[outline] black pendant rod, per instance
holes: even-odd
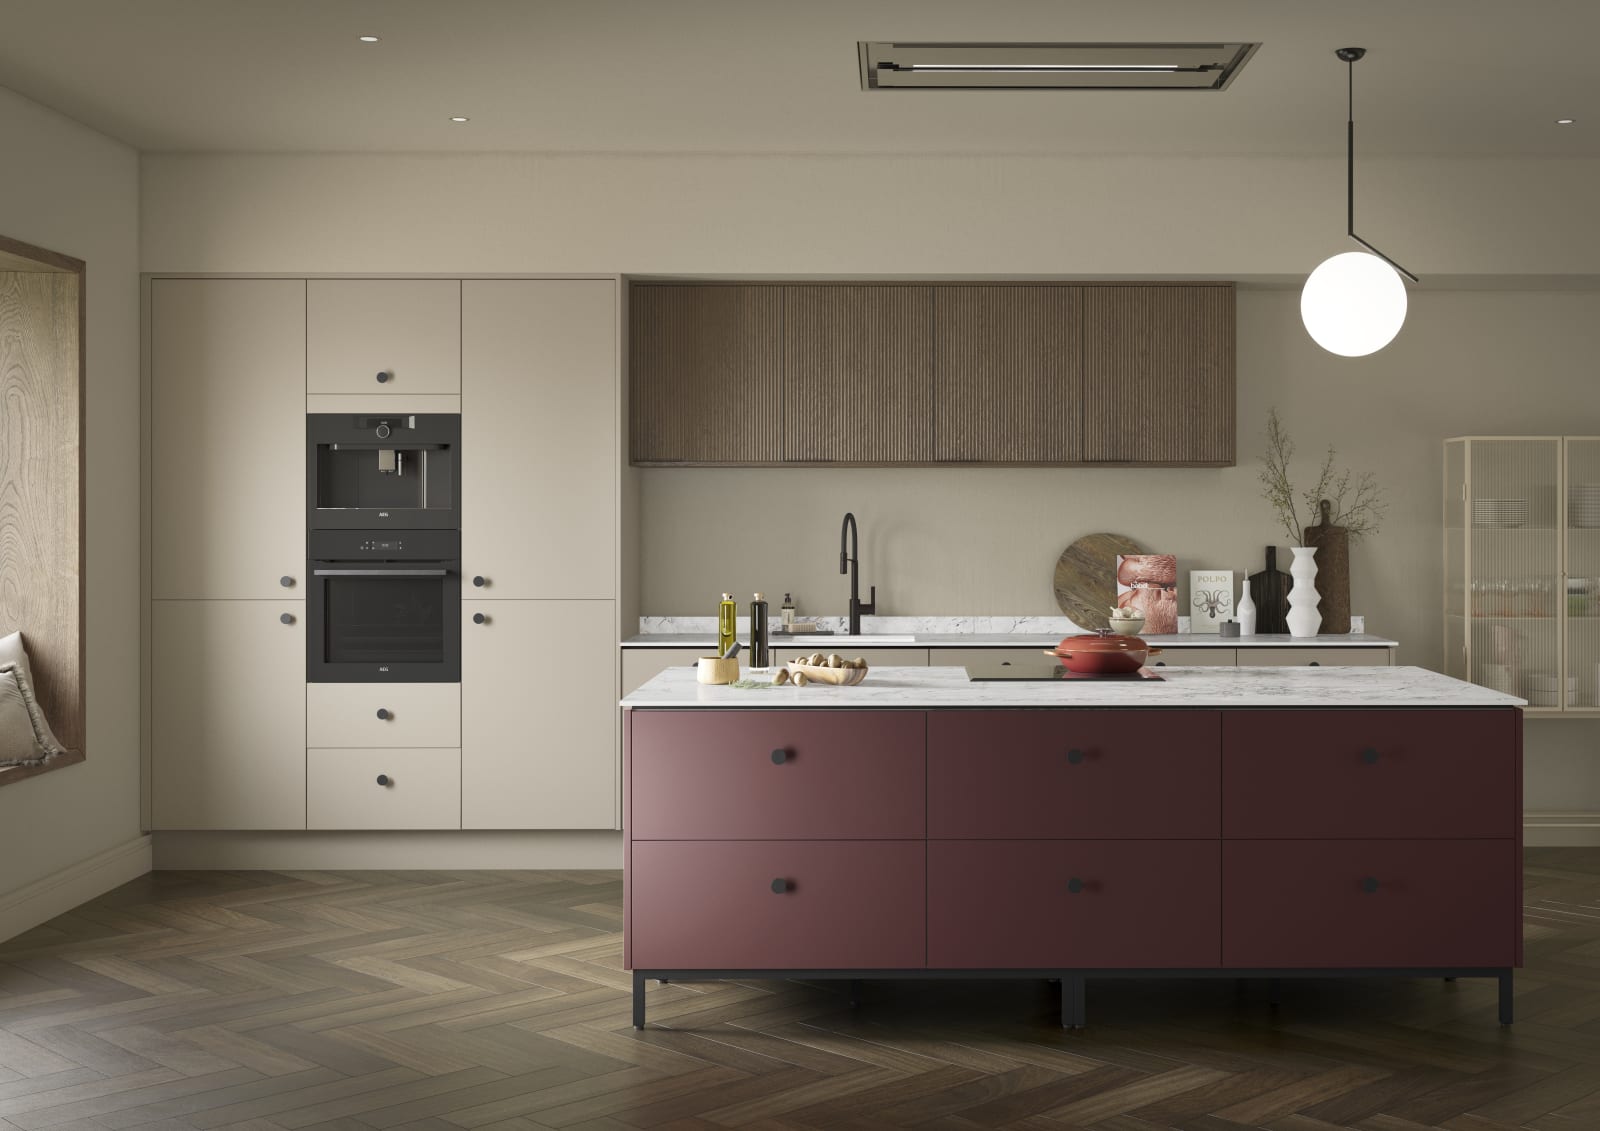
[[[1349,47],[1336,50],[1336,56],[1347,64],[1348,85],[1347,92],[1347,235],[1369,252],[1381,259],[1412,283],[1420,282],[1418,277],[1356,233],[1354,222],[1354,159],[1353,80],[1353,65],[1365,55],[1365,48]]]

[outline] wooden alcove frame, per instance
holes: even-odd
[[[75,679],[76,687],[65,690],[69,702],[65,706],[55,701],[57,689],[49,689],[49,698],[41,691],[41,704],[67,752],[37,766],[0,767],[0,787],[85,761],[85,745],[87,689],[85,675],[85,538],[85,405],[86,305],[85,286],[86,266],[85,261],[0,235],[0,274],[19,272],[75,275],[77,312],[76,367],[75,462],[76,492],[68,497],[75,507],[76,543],[75,594],[77,629],[75,643],[68,635],[67,642],[76,652],[66,669]],[[21,625],[37,672],[39,665],[30,638],[40,635],[39,629]],[[11,631],[2,624],[0,630]]]

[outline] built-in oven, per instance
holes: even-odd
[[[459,682],[461,664],[460,579],[460,536],[458,530],[313,530],[309,532],[307,677],[310,682]]]
[[[460,529],[460,414],[417,414],[378,412],[308,414],[308,530]]]

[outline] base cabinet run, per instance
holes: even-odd
[[[627,887],[626,966],[635,972],[635,1024],[644,1024],[644,980],[763,975],[854,978],[959,976],[1060,978],[1064,1024],[1082,1025],[1085,979],[1136,976],[1324,976],[1374,974],[1498,977],[1502,1021],[1509,1024],[1511,971],[1521,964],[1520,713],[1512,708],[1225,710],[1063,709],[866,711],[632,708],[626,712],[625,812]]]

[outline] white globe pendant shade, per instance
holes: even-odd
[[[1306,331],[1325,350],[1342,356],[1355,357],[1372,354],[1390,343],[1402,327],[1407,309],[1407,292],[1399,274],[1383,260],[1367,252],[1352,251],[1334,255],[1320,264],[1309,276],[1302,291],[1301,312]]]

